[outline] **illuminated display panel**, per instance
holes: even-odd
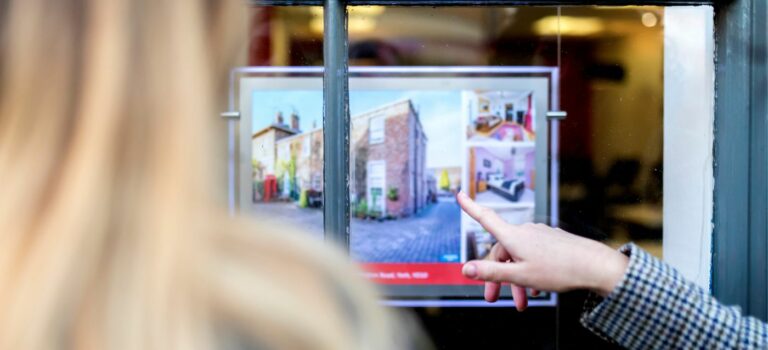
[[[556,195],[552,174],[551,133],[557,131],[547,121],[546,112],[552,108],[556,69],[531,67],[445,67],[433,68],[367,67],[351,69],[350,88],[350,255],[364,267],[366,277],[383,287],[388,304],[407,306],[507,306],[513,303],[507,287],[499,302],[490,305],[482,300],[482,284],[462,277],[460,271],[463,262],[484,257],[495,240],[483,228],[461,211],[454,196],[460,189],[480,203],[495,210],[511,223],[540,222],[556,224],[556,207],[551,206]],[[237,104],[241,112],[240,139],[240,203],[243,208],[300,226],[317,237],[322,237],[323,149],[322,94],[321,68],[266,68],[250,67],[235,70]],[[544,293],[529,300],[532,306],[555,306],[556,295]]]

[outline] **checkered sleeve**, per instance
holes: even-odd
[[[629,349],[743,349],[768,348],[768,329],[766,324],[755,318],[742,315],[739,307],[728,307],[719,303],[706,291],[693,283],[686,281],[679,272],[631,243],[619,249],[631,258],[623,279],[605,299],[593,294],[587,300],[581,322],[587,329],[604,338]]]

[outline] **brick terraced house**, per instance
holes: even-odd
[[[377,216],[402,217],[413,215],[426,206],[430,193],[425,165],[427,139],[417,112],[410,100],[401,100],[351,117],[350,162],[350,198],[354,207],[361,201],[365,201],[368,212]],[[283,133],[279,136],[266,141],[267,133],[257,133],[253,135],[254,163],[263,164],[275,164],[271,173],[264,171],[253,174],[256,182],[268,175],[275,175],[275,171],[282,167],[281,176],[293,176],[293,179],[277,179],[280,184],[295,184],[297,191],[322,191],[323,161],[323,141],[322,128],[307,132],[292,134]],[[265,142],[275,142],[270,148]]]

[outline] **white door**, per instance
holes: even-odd
[[[369,213],[371,211],[378,213],[382,216],[386,216],[385,188],[386,190],[386,161],[382,160],[377,160],[373,161],[368,161],[367,164],[366,188]]]

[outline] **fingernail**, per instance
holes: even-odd
[[[463,268],[462,273],[467,277],[472,278],[476,278],[477,276],[477,267],[473,264],[465,264]]]
[[[465,193],[463,191],[459,191],[458,194],[458,196],[462,197],[466,197]]]

